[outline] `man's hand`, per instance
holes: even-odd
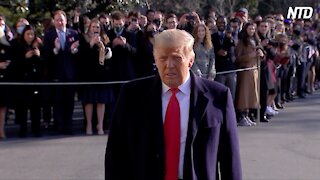
[[[113,48],[114,47],[120,45],[120,46],[124,46],[126,43],[126,38],[125,38],[121,36],[116,38],[115,38],[112,43]]]
[[[228,54],[226,50],[222,49],[221,49],[216,53],[220,56],[224,56],[223,57],[227,55]]]
[[[79,46],[79,41],[74,41],[76,42],[73,42],[70,49],[72,50],[78,48]]]
[[[59,51],[61,47],[60,42],[58,36],[55,40],[54,45],[55,45],[55,49],[58,51]]]
[[[11,62],[10,60],[7,60],[3,62],[0,62],[0,69],[6,69],[9,65]]]

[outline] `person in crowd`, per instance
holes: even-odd
[[[211,35],[218,31],[217,29],[216,22],[214,19],[211,18],[207,20],[206,23],[205,23],[208,28],[209,28]]]
[[[149,23],[153,22],[155,13],[155,10],[151,9],[149,9],[146,11],[146,15],[148,23]]]
[[[215,21],[217,20],[217,14],[215,9],[213,8],[208,11],[206,19],[208,20],[211,19]]]
[[[144,29],[148,22],[147,17],[143,15],[140,15],[140,17],[138,21],[139,23],[139,25],[142,31],[144,31]]]
[[[158,33],[157,29],[157,25],[154,23],[149,23],[145,28],[145,29],[144,33],[139,36],[143,36],[142,37],[138,43],[137,62],[137,72],[139,77],[144,77],[154,75],[158,72],[157,71],[155,64],[153,53],[154,36]]]
[[[133,33],[125,29],[125,17],[123,13],[119,11],[116,11],[111,14],[113,27],[107,34],[110,40],[113,55],[110,60],[109,65],[111,72],[112,76],[112,80],[117,81],[131,80],[137,78],[136,66],[137,44],[137,36]],[[116,100],[120,91],[121,84],[117,85],[113,85],[113,91],[115,99]]]
[[[111,68],[113,72],[113,80],[130,80],[135,78],[136,76],[134,61],[134,57],[136,54],[136,47],[131,45],[137,43],[132,41],[136,40],[134,34],[130,32],[125,30],[125,18],[123,14],[119,11],[115,11],[112,15],[113,27],[107,34],[110,40],[112,49],[113,55],[111,59]]]
[[[10,46],[10,42],[13,40],[14,36],[13,32],[10,27],[6,24],[6,19],[4,15],[0,14],[0,24],[1,40],[0,38],[1,43],[5,45]]]
[[[178,25],[178,19],[176,15],[172,13],[171,13],[167,15],[166,18],[166,29],[176,29]]]
[[[305,84],[306,72],[307,58],[306,53],[308,50],[306,47],[309,45],[305,42],[303,41],[305,40],[303,34],[301,30],[301,26],[297,25],[294,27],[292,40],[293,42],[292,48],[297,52],[297,59],[296,65],[297,63],[296,70],[296,93],[299,98],[305,98]]]
[[[217,72],[230,71],[235,70],[236,67],[235,62],[235,45],[232,34],[232,30],[229,24],[228,26],[227,23],[226,17],[220,15],[217,19],[218,32],[213,34],[212,37],[212,42],[214,47],[216,60],[215,63],[217,71]],[[233,73],[221,74],[217,75],[215,80],[229,87],[232,94],[233,99],[235,98],[236,78],[236,74],[234,71]]]
[[[283,109],[283,105],[281,105],[285,103],[285,94],[287,90],[287,82],[289,70],[290,62],[290,52],[288,46],[289,41],[287,35],[282,33],[283,34],[280,34],[276,35],[275,40],[276,45],[274,61],[277,67],[278,78],[277,80],[278,86],[281,88],[278,88],[277,98],[275,100],[275,108],[278,109]]]
[[[238,18],[232,18],[230,21],[230,25],[232,32],[232,37],[234,41],[235,45],[237,45],[238,41],[238,35],[240,31],[240,22]]]
[[[245,8],[240,8],[235,14],[235,18],[238,18],[240,22],[240,26],[239,26],[240,28],[238,29],[242,30],[243,26],[248,22],[249,18],[248,10]]]
[[[193,51],[194,38],[186,31],[175,29],[171,29],[162,32],[155,36],[154,53],[155,61],[158,68],[159,76],[150,77],[146,79],[129,82],[123,86],[115,112],[106,149],[105,162],[105,180],[131,179],[148,180],[152,179],[163,180],[200,179],[215,179],[219,176],[223,179],[242,180],[242,175],[235,113],[232,99],[229,89],[219,83],[199,78],[189,70],[194,62],[195,55]]]
[[[163,20],[164,22],[164,17],[161,11],[155,11],[154,18],[152,22],[156,24],[157,26],[157,30],[158,32],[162,32],[164,29],[164,24]]]
[[[274,69],[274,64],[273,60],[275,55],[275,50],[271,43],[272,42],[270,37],[269,36],[269,24],[266,20],[262,20],[258,25],[257,23],[257,34],[263,48],[266,53],[266,60],[261,62],[261,66],[260,71],[261,69],[260,84],[260,122],[269,122],[268,117],[270,120],[270,117],[274,115],[275,112],[271,112],[270,108],[268,112],[266,112],[267,108],[267,106],[271,104],[273,101],[275,96],[276,90],[276,79]],[[269,115],[266,114],[268,113]]]
[[[46,33],[44,39],[44,55],[47,55],[44,57],[48,62],[48,76],[51,81],[56,82],[71,82],[76,81],[77,73],[77,66],[76,55],[75,55],[78,51],[79,42],[78,39],[78,33],[74,30],[66,28],[66,15],[64,11],[59,10],[54,12],[53,16],[54,28]],[[74,105],[75,87],[71,86],[58,86],[54,88],[53,97],[53,108],[55,124],[55,127],[58,132],[65,134],[72,134],[72,120]]]
[[[23,31],[25,27],[25,26],[29,25],[29,23],[27,19],[23,18],[19,18],[16,23],[15,26],[15,31],[16,31],[14,39],[19,39],[19,36],[21,36]]]
[[[134,38],[131,41],[130,45],[136,48],[137,48],[138,44],[138,43],[140,40],[140,34],[143,34],[143,31],[142,31],[138,21],[139,21],[140,16],[140,12],[136,11],[130,11],[128,15],[127,21],[128,19],[128,24],[125,28],[126,31],[130,34],[131,34],[131,38]]]
[[[258,70],[256,69],[245,71],[241,71],[237,73],[237,81],[235,101],[235,107],[239,113],[238,126],[248,126],[255,125],[255,122],[252,122],[248,116],[249,114],[249,109],[258,109]],[[264,56],[264,52],[260,46],[256,32],[255,24],[251,23],[247,23],[240,32],[241,34],[239,41],[236,47],[236,60],[237,68],[241,69],[244,68],[256,68],[260,60],[263,60]]]
[[[139,24],[140,12],[136,11],[131,11],[130,13],[129,11],[128,18],[128,23],[129,23],[127,28],[126,29],[126,30],[135,34],[137,34],[140,30],[141,32],[141,28]]]
[[[261,15],[257,15],[254,20],[257,25],[263,20],[262,16]]]
[[[195,55],[195,60],[192,67],[193,72],[198,76],[213,81],[216,75],[215,60],[214,48],[212,44],[210,31],[209,30],[205,25],[205,24],[200,23],[195,26],[192,34],[195,39],[194,49]]]
[[[102,29],[101,24],[98,19],[92,19],[87,33],[80,37],[79,44],[79,51],[80,71],[79,75],[81,81],[86,82],[93,82],[100,81],[104,82],[110,80],[110,74],[108,74],[105,61],[111,58],[112,54],[111,49],[106,47],[109,43],[109,39]],[[81,88],[80,94],[80,98],[84,107],[85,114],[86,120],[86,134],[89,135],[93,134],[92,125],[93,108],[95,104],[96,108],[96,112],[98,121],[96,128],[97,128],[97,133],[100,135],[104,134],[103,125],[104,116],[105,112],[105,104],[110,101],[110,98],[112,98],[111,89],[110,87],[94,85],[88,85]]]
[[[41,39],[36,36],[34,27],[30,25],[26,25],[21,35],[21,39],[19,39],[13,48],[15,53],[13,67],[14,65],[14,75],[15,79],[19,82],[42,82],[44,79],[44,64],[41,53],[43,44]],[[41,130],[40,125],[42,101],[43,97],[43,90],[41,86],[23,86],[16,89],[15,93],[15,97],[17,102],[15,106],[16,121],[20,123],[20,131],[19,133],[20,137],[26,137],[28,128],[27,124],[28,116],[28,110],[30,110],[30,118],[32,122],[31,126],[32,128],[32,134],[37,137],[41,136]]]
[[[195,26],[195,25],[200,23],[201,22],[200,19],[199,15],[195,12],[189,12],[191,13],[186,13],[181,16],[179,22],[178,29],[182,29],[190,33],[191,35],[193,31],[193,29]]]
[[[284,34],[285,32],[285,24],[284,26],[283,22],[276,22],[275,27],[275,36],[279,34]]]
[[[0,82],[5,82],[10,80],[10,76],[9,74],[10,70],[10,66],[12,59],[12,49],[10,46],[10,40],[11,38],[10,34],[12,34],[9,27],[6,24],[5,16],[1,14],[0,15]],[[0,91],[0,140],[6,138],[5,130],[4,128],[7,109],[9,102],[8,95],[9,97],[9,91],[8,87],[4,86],[1,86]]]
[[[110,18],[107,14],[103,13],[102,12],[99,16],[100,28],[101,26],[102,31],[106,34],[108,30],[112,29],[111,28],[111,25]]]

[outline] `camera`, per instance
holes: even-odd
[[[232,33],[232,29],[230,24],[227,24],[226,27],[226,33]]]
[[[132,18],[131,21],[132,22],[136,22],[139,21],[135,18]]]
[[[186,16],[186,18],[189,22],[190,21],[195,19],[193,15],[191,14],[190,14]]]

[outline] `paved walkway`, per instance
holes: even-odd
[[[283,111],[269,123],[261,124],[256,127],[238,127],[239,131],[244,180],[316,180],[320,179],[320,92],[318,92],[302,100],[298,99],[293,102],[288,104],[286,109]],[[104,179],[104,156],[107,136],[83,136],[51,136],[38,139],[34,138],[21,139],[17,138],[9,138],[8,140],[0,142],[0,180],[100,180]]]

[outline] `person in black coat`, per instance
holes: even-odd
[[[12,57],[12,50],[10,46],[10,40],[12,37],[12,33],[8,27],[5,23],[5,18],[4,16],[0,14],[0,82],[5,82],[10,81],[10,73]],[[9,87],[5,86],[0,86],[0,139],[2,139],[6,138],[4,127],[5,120],[7,108],[9,104],[9,97],[8,99],[9,93]]]
[[[235,60],[235,44],[233,38],[232,39],[230,28],[227,29],[227,21],[225,17],[220,15],[217,19],[217,23],[218,31],[212,35],[212,40],[214,48],[215,54],[215,65],[217,73],[225,71],[235,70],[236,69]],[[233,72],[232,73],[222,74],[217,74],[215,80],[229,87],[232,94],[233,98],[235,97],[236,79],[236,74],[237,73]]]
[[[79,44],[80,44],[79,49],[80,73],[79,72],[80,81],[87,82],[104,82],[110,79],[110,75],[107,70],[106,63],[106,59],[110,59],[112,54],[110,48],[106,47],[108,43],[109,39],[103,31],[101,31],[101,26],[98,19],[92,19],[87,33],[80,37]],[[96,105],[96,110],[98,122],[97,127],[97,133],[100,135],[104,134],[103,127],[103,122],[105,111],[105,104],[111,101],[112,95],[110,86],[100,85],[86,85],[81,88],[80,94],[80,98],[82,102],[84,107],[87,125],[86,126],[86,134],[91,136],[92,132],[92,122],[93,106]]]
[[[44,77],[44,65],[42,57],[41,59],[42,40],[35,35],[35,29],[31,26],[27,25],[24,29],[19,40],[18,40],[13,48],[15,53],[14,58],[14,76],[16,81],[21,82],[42,82]],[[36,136],[41,136],[40,126],[43,86],[22,86],[15,89],[15,95],[16,101],[15,110],[17,122],[20,122],[20,136],[25,138],[27,131],[28,109],[30,109],[31,118],[32,122],[32,133]]]
[[[153,49],[154,37],[158,33],[156,24],[152,22],[146,25],[144,32],[139,34],[138,49],[138,53],[136,62],[137,66],[137,73],[139,77],[144,77],[153,75],[157,74],[157,70],[155,64],[153,53]]]
[[[105,163],[105,180],[124,180],[128,179],[143,180],[214,180],[218,178],[232,180],[242,180],[242,174],[235,113],[232,99],[229,89],[222,84],[195,76],[190,70],[195,56],[193,49],[194,38],[184,30],[173,29],[164,31],[155,37],[154,51],[155,61],[159,72],[159,76],[129,82],[123,86],[115,112],[110,131],[106,150]]]

